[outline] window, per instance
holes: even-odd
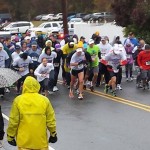
[[[43,27],[46,28],[51,27],[51,24],[47,24]]]
[[[58,24],[57,23],[53,23],[53,27],[58,27]]]

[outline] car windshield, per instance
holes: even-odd
[[[42,24],[37,27],[44,27],[45,25],[45,23],[42,23]]]

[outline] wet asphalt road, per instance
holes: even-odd
[[[73,99],[69,99],[68,94],[68,89],[64,86],[62,84],[58,84],[59,90],[58,92],[53,94],[54,95],[49,95],[50,100],[55,110],[57,123],[58,142],[50,145],[56,150],[148,150],[150,146],[150,141],[149,143],[150,135],[150,116],[150,90],[143,91],[143,90],[135,88],[135,82],[125,82],[123,78],[122,87],[123,85],[123,91],[118,91],[117,96],[121,98],[116,98],[99,93],[102,92],[103,94],[103,87],[96,88],[97,92],[94,94],[88,92],[84,92],[84,100],[82,101],[78,100],[77,98]],[[6,94],[5,99],[1,101],[2,110],[5,115],[9,116],[9,113],[13,98],[15,97],[14,93],[12,88],[12,93]],[[9,150],[16,150],[17,148],[8,145],[5,136],[4,143],[4,149]],[[8,121],[5,118],[5,128],[7,128]]]

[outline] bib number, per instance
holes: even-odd
[[[150,65],[150,61],[149,61],[145,63],[147,64],[145,65]]]
[[[59,63],[54,63],[54,67],[59,67]]]

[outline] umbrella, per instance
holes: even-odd
[[[12,86],[13,84],[14,83],[19,79],[22,77],[16,72],[8,68],[0,68],[0,88]]]

